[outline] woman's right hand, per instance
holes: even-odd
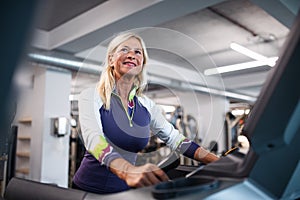
[[[128,169],[125,176],[125,180],[127,184],[131,187],[143,187],[157,184],[161,182],[168,181],[169,179],[165,172],[155,165],[153,164],[149,164],[149,163],[142,166],[135,166],[131,165],[131,166],[126,169]]]
[[[158,166],[149,163],[141,166],[136,166],[132,165],[124,159],[119,158],[112,161],[110,167],[111,171],[126,182],[129,187],[131,187],[135,188],[149,186],[157,184],[161,182],[168,181],[169,179],[168,177],[163,170],[161,170]]]

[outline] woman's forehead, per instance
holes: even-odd
[[[127,46],[131,48],[135,48],[142,49],[142,47],[141,42],[136,38],[132,37],[128,39],[121,43],[120,43],[119,47],[122,47]]]

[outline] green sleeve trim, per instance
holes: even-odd
[[[177,140],[176,146],[176,150],[180,145],[186,138],[186,137],[182,135],[181,139],[178,141]]]
[[[102,162],[105,157],[110,153],[111,153],[112,149],[109,144],[106,140],[104,136],[100,135],[99,138],[99,143],[95,146],[93,150],[90,151],[91,154],[97,159],[101,162]]]

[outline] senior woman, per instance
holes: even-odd
[[[79,118],[86,151],[85,155],[79,168],[73,178],[73,187],[78,189],[101,194],[119,192],[138,187],[150,186],[168,180],[168,176],[158,166],[148,163],[141,166],[135,166],[137,154],[140,151],[147,145],[151,131],[168,145],[172,150],[177,151],[188,157],[204,163],[209,163],[218,160],[218,157],[186,138],[165,119],[159,107],[151,100],[142,93],[146,85],[145,74],[146,76],[146,64],[148,57],[145,45],[141,37],[133,33],[126,32],[118,35],[112,39],[108,47],[104,68],[100,80],[96,88],[92,88],[85,90],[80,94],[79,101]]]

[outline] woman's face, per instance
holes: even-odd
[[[110,65],[114,67],[115,77],[118,81],[122,76],[126,75],[126,77],[130,77],[131,78],[139,74],[142,70],[144,57],[142,47],[142,46],[137,38],[132,37],[125,41],[119,45],[114,53],[110,57]]]

